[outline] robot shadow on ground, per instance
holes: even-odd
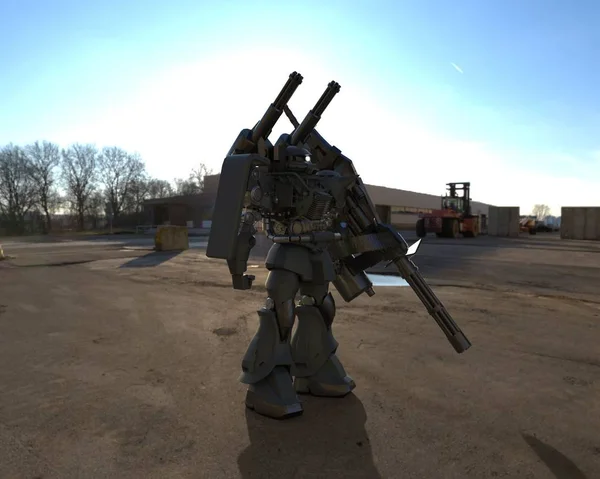
[[[310,396],[301,396],[305,413],[301,416],[280,421],[264,417],[246,408],[246,419],[250,444],[239,456],[238,465],[242,478],[331,477],[377,479],[381,477],[374,463],[369,439],[365,427],[367,417],[364,407],[359,399],[352,393],[343,398],[318,398]]]
[[[174,258],[183,252],[181,251],[155,251],[145,255],[135,258],[121,265],[120,268],[148,268],[157,266]]]
[[[578,467],[573,461],[551,446],[543,442],[536,437],[528,434],[522,433],[523,438],[535,453],[548,468],[557,479],[587,479],[587,477]]]

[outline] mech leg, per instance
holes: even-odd
[[[246,398],[246,406],[258,413],[272,418],[283,419],[301,414],[303,409],[294,388],[291,373],[292,359],[290,341],[295,315],[294,299],[299,287],[299,276],[295,273],[283,270],[271,270],[266,281],[268,296],[265,307],[258,311],[259,319],[259,329],[250,344],[242,362],[241,382],[249,385]]]
[[[294,385],[297,392],[303,394],[312,394],[316,396],[341,397],[351,392],[356,387],[353,379],[347,375],[340,361],[336,355],[338,344],[333,336],[331,327],[335,314],[335,303],[332,295],[328,291],[329,283],[321,284],[303,283],[300,287],[301,299],[296,311],[298,319],[298,325],[292,341],[292,353],[294,361],[293,373],[295,377]]]

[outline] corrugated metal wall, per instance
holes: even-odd
[[[520,211],[519,207],[503,207],[489,206],[488,225],[488,234],[491,236],[501,236],[514,237],[519,235],[519,223]]]
[[[600,240],[600,207],[563,207],[561,210],[561,225],[560,234],[562,239],[596,240]]]

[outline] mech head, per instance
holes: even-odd
[[[273,152],[273,167],[278,170],[285,169],[294,165],[303,165],[310,161],[311,151],[302,145],[289,145],[289,139],[290,135],[283,133],[276,143]]]
[[[285,154],[286,158],[289,163],[305,163],[311,161],[311,154],[309,150],[305,148],[297,146],[288,146],[285,150]]]

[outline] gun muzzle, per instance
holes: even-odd
[[[292,72],[289,76],[288,80],[274,102],[275,108],[281,112],[283,112],[283,109],[287,104],[298,87],[302,83],[303,79],[301,74],[296,72]]]
[[[306,139],[314,129],[321,118],[321,116],[333,98],[341,89],[340,85],[336,82],[332,80],[328,85],[325,91],[320,98],[313,109],[309,111],[309,112],[300,125],[292,132],[290,143],[294,145],[305,142]]]
[[[292,72],[289,76],[288,80],[273,103],[269,107],[261,119],[253,129],[252,140],[255,144],[260,138],[268,138],[273,128],[283,113],[285,107],[296,90],[303,80],[302,75],[296,72]]]
[[[334,97],[340,91],[341,87],[337,82],[333,81],[328,84],[328,85],[325,91],[322,95],[313,109],[315,115],[320,117]]]

